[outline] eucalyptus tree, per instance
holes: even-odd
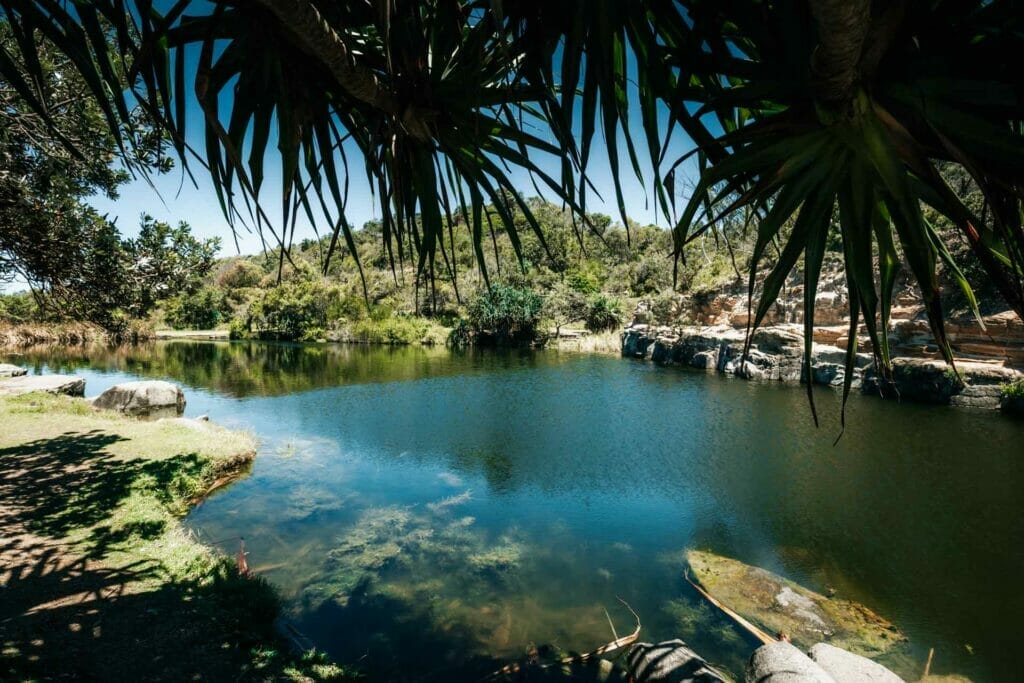
[[[1024,47],[1024,19],[1015,0],[574,0],[213,0],[0,0],[21,51],[0,53],[0,70],[32,100],[32,78],[16,79],[36,63],[31,36],[40,32],[66,53],[101,103],[111,131],[131,130],[130,105],[140,103],[166,130],[181,157],[206,166],[230,221],[244,220],[273,236],[285,256],[297,215],[323,219],[331,230],[331,253],[341,239],[356,253],[346,210],[349,178],[365,173],[381,208],[383,241],[392,260],[413,258],[419,271],[432,276],[436,257],[447,258],[457,224],[469,226],[480,266],[492,208],[519,252],[515,216],[522,214],[543,245],[543,234],[514,181],[512,169],[526,170],[534,184],[567,205],[587,230],[586,203],[597,189],[587,175],[596,140],[603,141],[611,164],[616,204],[626,214],[620,171],[635,173],[660,211],[675,218],[674,253],[741,208],[757,217],[757,238],[749,274],[750,294],[759,294],[752,325],[759,324],[791,270],[803,256],[808,354],[817,280],[830,231],[839,230],[851,303],[850,364],[862,319],[884,369],[891,365],[885,333],[897,268],[905,260],[920,288],[939,348],[952,361],[943,325],[937,266],[941,262],[971,302],[974,294],[929,216],[936,212],[956,226],[1008,304],[1024,318],[1024,230],[1022,224],[1024,72],[1014,66]],[[980,217],[949,188],[935,165],[960,164],[986,199]],[[279,154],[283,174],[281,218],[271,222],[261,206],[265,159]],[[186,126],[190,101],[204,110],[203,149],[190,149]],[[762,284],[756,276],[766,245],[781,235],[786,243]],[[699,177],[696,189],[677,207],[676,188],[692,162]],[[676,159],[671,151],[683,133],[693,150]]]

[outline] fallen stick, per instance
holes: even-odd
[[[617,599],[631,612],[636,620],[635,630],[630,634],[616,639],[599,647],[593,651],[563,658],[555,662],[536,666],[540,669],[544,669],[587,661],[631,645],[638,640],[641,629],[641,622],[639,617],[629,604],[620,598]],[[484,678],[485,681],[492,680],[519,672],[523,666],[517,663],[508,665]]]
[[[691,579],[688,570],[683,572],[685,580],[703,597],[709,602],[729,617],[736,623],[764,644],[769,644],[777,641],[778,639],[770,636],[755,625],[719,601],[702,588],[699,584]]]

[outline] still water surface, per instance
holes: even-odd
[[[260,453],[250,476],[206,501],[186,521],[203,539],[234,553],[244,535],[251,565],[279,586],[294,624],[339,661],[366,667],[380,679],[474,680],[542,643],[584,652],[612,638],[606,609],[621,635],[634,625],[620,597],[641,615],[644,639],[683,638],[708,659],[738,676],[754,645],[704,605],[682,579],[682,551],[688,547],[707,549],[779,572],[812,588],[862,602],[900,626],[910,636],[910,657],[894,664],[906,678],[917,679],[930,646],[936,649],[933,672],[958,673],[976,680],[1011,680],[1019,670],[1024,599],[1024,423],[991,413],[852,398],[846,433],[837,446],[838,399],[820,390],[822,428],[815,429],[801,389],[750,383],[614,358],[542,352],[451,352],[443,350],[173,342],[125,350],[46,350],[21,358],[44,371],[71,370],[86,376],[89,395],[128,378],[165,378],[186,385],[189,415],[207,414],[219,424],[251,430],[261,439]]]

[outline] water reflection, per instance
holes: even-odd
[[[252,475],[193,512],[188,522],[208,541],[245,536],[252,564],[280,585],[301,628],[342,661],[364,663],[384,678],[436,680],[478,676],[542,643],[585,651],[611,638],[605,607],[622,632],[633,622],[616,598],[622,596],[642,615],[645,638],[683,637],[708,658],[738,674],[752,645],[694,596],[681,577],[681,550],[687,546],[711,549],[866,604],[910,634],[913,663],[900,672],[915,679],[930,646],[938,652],[933,670],[999,681],[1016,671],[1014,645],[1024,644],[1014,619],[1024,608],[1017,578],[1024,573],[1024,467],[1020,447],[1024,426],[1000,415],[855,398],[850,408],[847,433],[836,447],[838,396],[819,391],[823,428],[814,429],[801,390],[663,369],[618,359],[525,352],[453,354],[443,350],[173,342],[128,350],[36,351],[26,357],[40,366],[81,371],[92,388],[125,376],[169,378],[189,386],[190,411],[257,432],[265,441]]]
[[[238,398],[253,396],[276,396],[350,384],[398,382],[440,376],[486,372],[496,366],[506,370],[535,368],[539,357],[526,349],[484,353],[473,349],[451,351],[441,348],[409,347],[371,347],[355,345],[226,342],[167,341],[128,346],[91,345],[74,347],[52,346],[31,347],[20,353],[17,362],[34,370],[71,373],[86,368],[130,374],[150,378],[173,378],[179,382]]]

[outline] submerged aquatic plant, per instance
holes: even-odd
[[[472,491],[468,489],[460,494],[447,497],[441,500],[427,504],[426,507],[433,512],[440,512],[452,507],[463,504],[472,500]]]
[[[375,586],[389,570],[403,568],[416,577],[434,576],[441,569],[450,580],[459,582],[463,590],[483,595],[493,593],[493,579],[506,579],[509,572],[519,566],[524,555],[522,544],[507,534],[500,537],[496,544],[488,544],[482,534],[473,532],[474,517],[466,516],[450,519],[443,513],[467,495],[469,491],[428,507],[432,514],[415,513],[411,508],[392,506],[367,509],[328,553],[318,579],[306,586],[302,595],[307,605],[332,599],[344,605],[358,588]]]
[[[478,572],[487,573],[494,575],[509,571],[519,566],[523,555],[522,545],[506,537],[502,537],[500,544],[478,553],[473,554],[467,557],[467,564]]]

